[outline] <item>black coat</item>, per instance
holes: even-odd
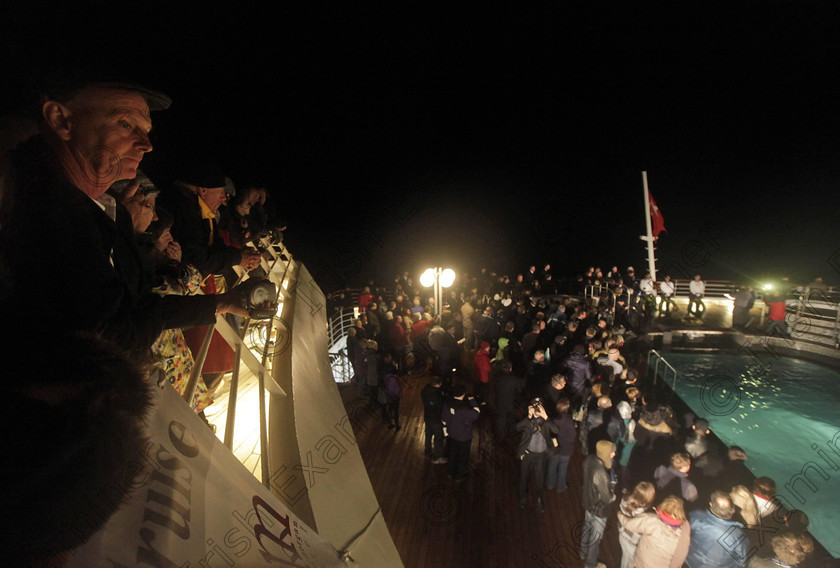
[[[51,151],[41,137],[36,137],[20,145],[11,155],[12,163],[7,190],[13,199],[2,221],[0,232],[0,250],[2,254],[2,284],[0,288],[0,308],[8,321],[38,322],[66,332],[83,330],[99,332],[106,338],[114,340],[128,350],[148,350],[163,329],[205,325],[215,321],[215,298],[208,296],[159,296],[151,292],[151,278],[143,267],[128,212],[118,203],[115,222],[92,200],[68,181]]]
[[[181,246],[183,261],[196,267],[203,276],[229,274],[233,266],[241,262],[241,249],[226,245],[216,221],[202,218],[197,196],[188,194],[179,188],[173,188],[159,195],[159,202],[174,218],[171,230],[173,237]],[[214,227],[211,241],[211,223]]]
[[[532,418],[525,417],[517,424],[516,428],[521,434],[517,449],[517,457],[524,455],[529,445],[532,436],[537,435],[541,435],[545,439],[546,445],[546,453],[551,454],[556,452],[558,448],[552,441],[552,435],[557,436],[560,432],[558,425],[550,420],[544,420],[538,417]]]
[[[440,424],[445,397],[440,387],[435,387],[428,383],[421,391],[421,396],[424,407],[424,418],[425,422],[435,424]]]

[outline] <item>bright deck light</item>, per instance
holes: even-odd
[[[429,268],[422,273],[420,277],[420,282],[422,286],[426,287],[430,287],[434,285],[436,280],[436,274],[435,269]]]
[[[444,269],[438,267],[427,269],[421,274],[419,280],[421,285],[425,287],[434,287],[434,309],[437,315],[441,307],[443,299],[442,294],[442,288],[448,288],[453,284],[456,277],[455,271],[449,268]]]
[[[447,268],[442,271],[440,278],[440,283],[442,287],[447,288],[453,284],[456,277],[454,270]]]

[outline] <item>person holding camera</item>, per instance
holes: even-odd
[[[520,460],[519,505],[524,509],[527,503],[529,481],[533,476],[536,492],[536,501],[538,512],[544,512],[544,505],[542,496],[548,457],[556,451],[557,447],[552,434],[559,435],[560,429],[555,423],[548,420],[548,416],[540,398],[535,398],[528,404],[528,415],[517,424],[517,429],[522,434],[517,450],[517,454]]]

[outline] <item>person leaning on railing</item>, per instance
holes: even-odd
[[[46,83],[40,91],[36,107],[42,133],[20,144],[13,152],[0,232],[4,284],[0,293],[0,307],[9,321],[44,324],[67,330],[95,330],[131,351],[146,352],[163,329],[213,323],[217,312],[229,311],[235,304],[233,297],[160,297],[151,293],[137,250],[132,220],[126,206],[105,193],[115,181],[134,178],[143,156],[153,149],[148,137],[152,124],[150,111],[167,108],[169,97],[128,83],[87,77],[75,72]]]

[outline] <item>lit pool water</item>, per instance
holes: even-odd
[[[799,359],[766,357],[759,359],[731,354],[699,354],[671,353],[664,356],[678,371],[675,390],[682,400],[698,415],[709,419],[713,431],[726,445],[738,445],[745,449],[749,457],[745,465],[757,476],[769,476],[777,483],[779,500],[789,508],[804,510],[811,520],[810,531],[835,558],[840,556],[840,411],[840,372]]]

